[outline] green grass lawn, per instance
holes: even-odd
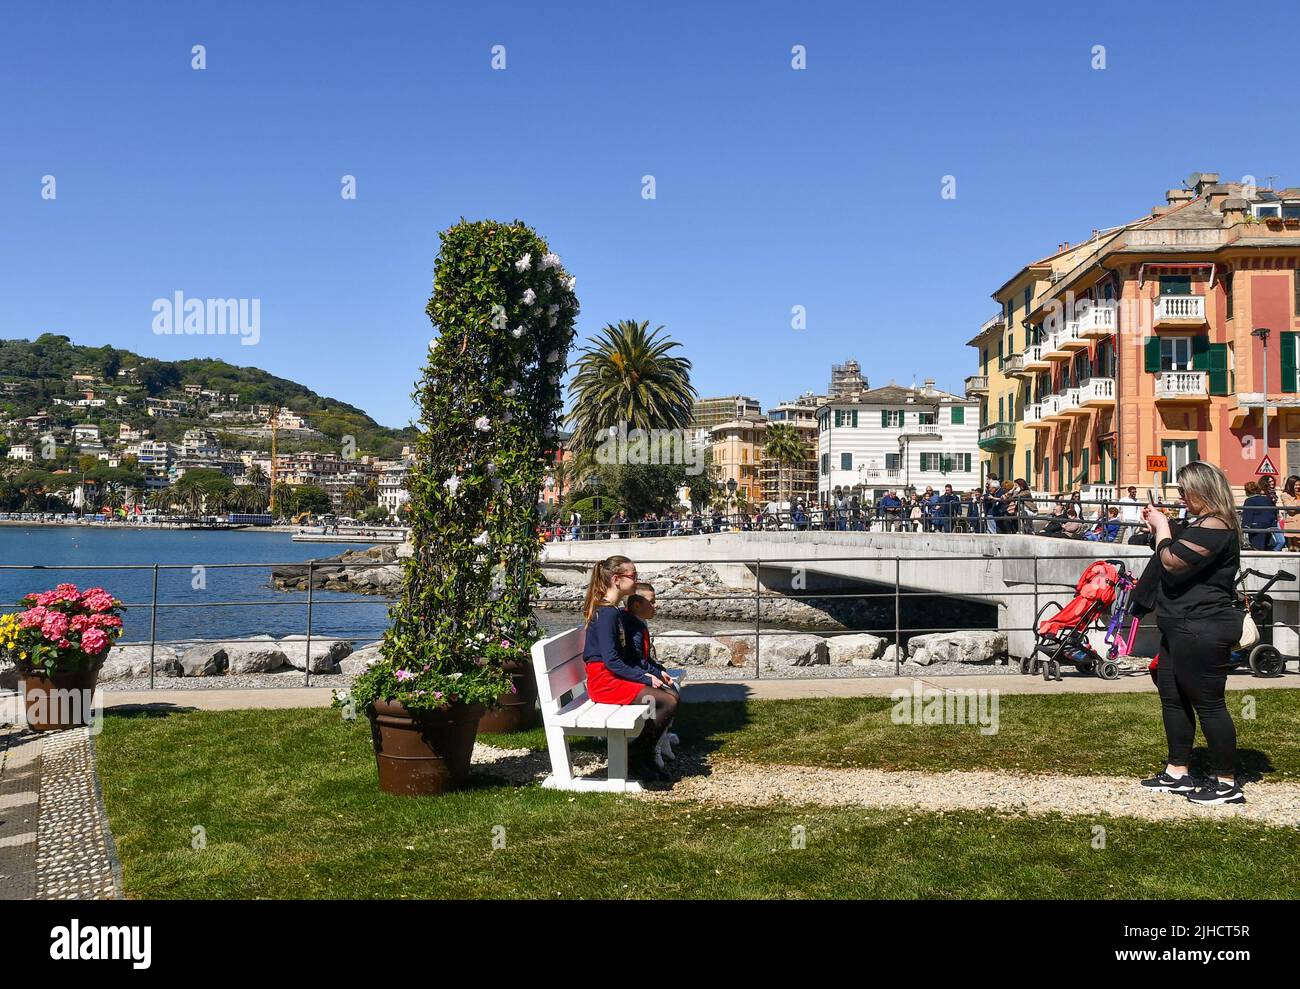
[[[1158,697],[1153,692],[1132,694],[1000,695],[998,732],[982,736],[975,726],[894,724],[891,720],[892,701],[887,698],[834,698],[683,705],[679,712],[680,734],[716,757],[763,763],[900,770],[993,770],[1094,775],[1147,775],[1162,766],[1166,751]],[[1264,781],[1300,779],[1300,690],[1272,689],[1228,692],[1228,705],[1237,726],[1239,753],[1248,778]],[[544,749],[543,734],[538,730],[500,737],[496,744]],[[1205,768],[1204,738],[1199,735],[1193,767]],[[1254,719],[1243,717],[1246,697],[1253,698]]]
[[[721,809],[507,786],[480,775],[473,789],[439,798],[397,798],[379,793],[367,724],[343,721],[335,711],[314,709],[108,716],[97,742],[101,780],[129,896],[150,898],[363,897],[875,897],[1002,898],[1025,897],[1295,897],[1300,847],[1283,832],[1230,820],[1156,824],[1118,818],[1019,818],[976,813],[932,814],[853,810]],[[880,737],[869,710],[814,700],[802,714],[779,702],[751,704],[745,717],[707,705],[689,708],[690,732],[721,724],[705,741],[726,755],[764,754],[806,742]],[[1106,849],[1092,848],[1096,824],[1106,827]],[[806,848],[791,848],[796,826],[805,828]],[[494,827],[503,827],[504,848],[493,849]],[[196,827],[202,827],[206,847],[193,848]],[[765,747],[751,733],[776,732]],[[1170,848],[1178,849],[1178,868],[1169,868]]]

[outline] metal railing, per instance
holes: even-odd
[[[1072,570],[1068,580],[1050,580],[1041,572],[1044,565],[1079,560],[1079,570],[1106,556],[1102,553],[1067,553],[1045,557],[1023,553],[982,552],[939,555],[932,553],[850,553],[828,556],[746,554],[703,560],[691,554],[644,561],[644,567],[664,568],[676,565],[740,565],[753,570],[753,588],[724,588],[700,594],[661,594],[656,601],[665,614],[655,622],[659,629],[671,621],[674,602],[753,601],[753,664],[738,672],[761,679],[763,642],[774,637],[814,634],[828,641],[840,636],[871,634],[894,646],[894,675],[900,675],[907,643],[918,635],[971,632],[1034,633],[1043,604],[1052,600],[1062,605],[1073,597],[1076,574]],[[304,666],[301,682],[287,673],[272,674],[276,686],[340,685],[331,673],[312,673],[312,650],[321,606],[361,605],[388,608],[392,602],[385,596],[360,597],[322,595],[315,585],[317,572],[341,564],[312,562],[280,564],[258,563],[119,565],[0,566],[0,572],[60,573],[132,571],[146,574],[151,590],[147,601],[125,600],[128,617],[147,608],[149,639],[122,639],[119,644],[149,648],[148,690],[158,689],[157,652],[159,646],[243,644],[252,634],[202,638],[158,639],[158,615],[171,609],[298,607],[303,608]],[[295,601],[166,601],[159,596],[160,575],[168,571],[192,572],[197,565],[215,571],[276,567],[306,569],[306,599]],[[806,589],[774,590],[764,585],[764,574],[785,571],[792,575],[835,563],[871,564],[872,575],[840,578],[841,584],[873,589]],[[1027,573],[1000,576],[986,586],[968,586],[959,592],[917,586],[928,579],[916,569],[944,568],[973,564],[982,572],[993,562],[1023,564]],[[987,624],[923,623],[924,611],[909,606],[912,602],[941,601],[946,615],[954,599],[987,607],[991,613]],[[1010,612],[1006,601],[1031,596],[1035,617],[1033,624],[1012,624],[997,619]],[[782,602],[802,604],[827,616],[817,627],[777,614]],[[836,602],[880,602],[880,609],[852,626],[845,625],[846,614]],[[1273,591],[1275,603],[1293,604],[1300,615],[1300,586],[1293,592]],[[1279,560],[1275,554],[1243,553],[1242,567]],[[568,613],[581,607],[576,595],[569,608],[539,601],[540,610]],[[655,637],[662,642],[701,633],[658,632]],[[1130,554],[1123,562],[1139,574],[1150,557],[1135,561]],[[1274,621],[1272,627],[1300,633],[1296,622]],[[390,562],[347,564],[349,568],[399,566]],[[710,624],[725,624],[739,619],[723,618],[702,619]],[[128,689],[137,686],[137,679],[120,681]],[[800,668],[815,676],[815,666]],[[748,638],[748,630],[730,633]],[[699,620],[680,616],[682,623]]]

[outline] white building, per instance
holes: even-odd
[[[928,485],[939,491],[949,483],[957,493],[979,488],[979,401],[940,391],[929,378],[921,388],[891,385],[829,400],[818,411],[818,498],[825,505],[836,495],[857,496],[874,503],[888,491],[923,491]]]
[[[100,427],[95,424],[77,424],[72,427],[72,437],[74,442],[83,443],[97,443],[101,440]]]
[[[11,446],[6,457],[11,460],[30,462],[34,461],[34,450],[32,445],[24,443]]]
[[[392,516],[396,516],[402,505],[409,501],[410,495],[406,485],[410,467],[409,463],[398,463],[386,468],[380,476],[378,490],[378,504]]]

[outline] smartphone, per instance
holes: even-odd
[[[1152,506],[1154,507],[1157,503],[1155,498],[1153,488],[1148,488],[1148,505]]]

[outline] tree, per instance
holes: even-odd
[[[669,354],[681,344],[666,337],[660,338],[662,326],[648,333],[648,323],[625,320],[607,326],[583,349],[577,363],[578,372],[572,384],[573,407],[567,420],[575,426],[571,446],[577,451],[594,452],[612,428],[686,430],[691,420],[696,392],[689,380],[690,360]]]
[[[365,492],[359,487],[354,485],[348,488],[344,493],[342,497],[342,505],[351,515],[356,516],[366,507],[366,499]]]
[[[290,500],[292,504],[293,514],[309,513],[315,515],[330,514],[333,510],[333,505],[328,492],[318,486],[307,484],[291,487]]]
[[[788,488],[784,484],[786,471],[789,466],[807,459],[807,447],[803,439],[793,425],[786,423],[775,423],[767,427],[764,442],[764,455],[777,464],[777,499],[779,503],[793,500],[793,479]],[[789,500],[784,496],[789,493]]]

